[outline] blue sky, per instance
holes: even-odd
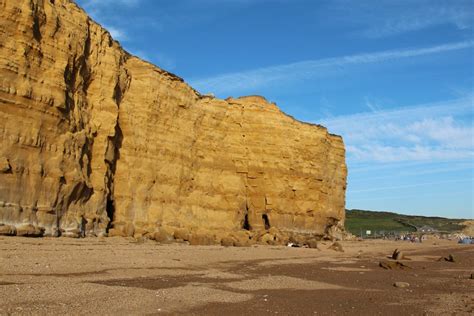
[[[79,4],[98,22],[108,29],[126,50],[180,76],[202,93],[213,93],[219,97],[259,94],[277,103],[282,110],[300,120],[324,124],[331,132],[344,136],[349,172],[347,196],[347,208],[395,211],[410,214],[433,215],[474,219],[474,0],[400,0],[396,1],[302,0],[77,0]]]

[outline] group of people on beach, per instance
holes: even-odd
[[[420,243],[426,239],[425,235],[418,236],[416,235],[401,235],[395,240],[409,241],[415,243]]]

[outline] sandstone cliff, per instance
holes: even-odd
[[[324,127],[299,122],[281,112],[275,105],[258,96],[222,100],[201,95],[177,77],[125,52],[106,30],[94,22],[71,0],[0,0],[0,225],[0,234],[60,236],[102,235],[145,236],[163,241],[171,238],[189,240],[193,243],[237,243],[246,240],[270,243],[285,242],[289,237],[298,235],[322,237],[332,235],[344,226],[346,171],[343,140],[328,133]]]

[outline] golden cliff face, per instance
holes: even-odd
[[[281,112],[276,106],[257,96],[223,100],[201,95],[177,77],[126,53],[101,26],[92,21],[82,10],[69,0],[0,0],[0,225],[0,234],[69,236],[102,235],[146,236],[164,241],[171,238],[188,240],[192,243],[281,243],[298,236],[324,237],[335,234],[344,222],[346,175],[343,140],[328,133],[324,127],[299,122]]]

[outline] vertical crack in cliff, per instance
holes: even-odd
[[[120,158],[120,151],[123,139],[123,133],[119,121],[119,111],[121,103],[130,84],[131,79],[130,75],[125,67],[125,64],[128,58],[128,55],[124,55],[120,57],[119,64],[119,74],[116,79],[117,79],[113,93],[113,98],[117,106],[117,114],[113,136],[108,136],[108,141],[104,159],[107,166],[107,170],[105,175],[106,183],[106,202],[105,209],[108,219],[108,223],[106,228],[106,232],[113,227],[113,223],[115,215],[114,183],[117,164],[117,162]]]
[[[244,217],[242,223],[241,228],[245,230],[250,231],[252,228],[249,222],[248,215],[248,205],[246,201],[245,211],[244,213]]]
[[[46,17],[43,11],[39,9],[39,5],[36,1],[30,0],[30,7],[32,11],[33,23],[32,27],[33,37],[38,43],[40,43],[42,38],[41,30],[41,26],[45,24],[46,20]]]
[[[242,228],[246,230],[251,230],[252,228],[249,218],[249,209],[248,174],[248,160],[249,152],[246,141],[245,137],[246,137],[244,129],[244,105],[239,105],[241,108],[241,120],[239,123],[241,130],[242,140],[243,146],[245,150],[245,154],[242,162],[245,166],[246,173],[244,173],[243,181],[244,181],[245,207],[244,214],[243,212]]]
[[[123,134],[119,124],[119,118],[117,114],[117,116],[114,135],[108,137],[108,142],[106,155],[105,160],[107,166],[107,170],[105,175],[106,187],[106,201],[105,210],[109,221],[106,228],[106,233],[111,228],[114,219],[115,213],[114,186],[114,180],[116,171],[117,163],[120,157],[120,151],[122,144],[123,138]],[[119,106],[120,102],[116,104]]]
[[[56,200],[54,204],[56,216],[56,225],[54,235],[59,236],[62,234],[62,220],[64,215],[68,210],[71,204],[81,201],[84,203],[92,197],[94,190],[89,185],[88,180],[91,170],[90,164],[91,160],[90,154],[93,145],[94,137],[87,132],[86,127],[88,120],[87,110],[88,106],[87,91],[92,78],[91,70],[89,62],[91,51],[91,30],[90,19],[87,19],[86,32],[84,40],[83,48],[79,52],[75,52],[68,60],[63,73],[65,86],[64,93],[64,104],[59,105],[58,109],[62,114],[62,118],[60,122],[60,128],[66,132],[67,137],[64,136],[62,146],[64,147],[63,158],[63,164],[67,165],[66,161],[71,153],[79,151],[80,155],[78,162],[78,166],[81,171],[81,180],[77,181],[69,181],[65,175],[69,172],[61,167],[62,174],[59,183]],[[38,10],[38,3],[34,6],[37,8],[35,15],[45,14],[43,11]]]
[[[204,158],[198,151],[198,146],[196,146],[201,140],[203,122],[204,118],[204,114],[200,113],[194,121],[192,130],[193,136],[189,146],[189,165],[183,163],[180,171],[179,178],[179,184],[177,192],[178,196],[178,204],[181,205],[182,199],[187,197],[193,190],[194,186],[195,173],[197,173],[202,164],[201,160]],[[182,108],[186,109],[186,107],[182,107]]]
[[[88,19],[86,28],[86,37],[84,40],[84,46],[83,51],[78,54],[75,54],[69,59],[64,71],[64,81],[66,86],[65,93],[65,104],[59,106],[59,110],[63,112],[68,121],[69,126],[71,126],[71,132],[75,132],[78,130],[83,129],[85,124],[83,115],[84,111],[76,110],[77,105],[83,109],[88,108],[88,105],[86,97],[88,88],[92,80],[91,68],[90,67],[89,62],[91,51],[91,29],[90,20]]]
[[[265,230],[269,230],[271,227],[269,219],[267,214],[262,214],[262,219],[264,224]]]

